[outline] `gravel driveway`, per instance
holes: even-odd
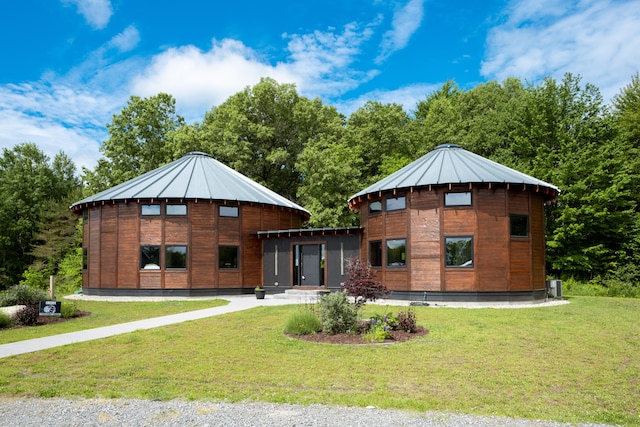
[[[0,426],[15,427],[40,425],[49,427],[94,426],[218,426],[233,427],[256,426],[311,426],[315,427],[326,426],[439,426],[542,427],[565,427],[577,425],[547,421],[511,419],[500,417],[487,417],[431,412],[420,413],[368,408],[357,408],[316,405],[309,406],[265,403],[235,403],[173,400],[165,402],[130,399],[91,399],[85,400],[2,398],[0,402]],[[581,426],[603,426],[600,424],[577,424]]]

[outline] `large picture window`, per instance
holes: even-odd
[[[529,237],[529,216],[525,215],[510,215],[510,233],[511,237]]]
[[[219,246],[219,269],[238,269],[238,246]]]
[[[445,237],[445,253],[446,267],[457,267],[468,268],[473,267],[473,237]]]
[[[382,267],[382,241],[370,241],[369,244],[369,262],[372,267]]]
[[[471,192],[450,192],[445,194],[445,206],[449,207],[452,206],[472,206],[472,201]]]
[[[156,270],[160,269],[160,246],[141,246],[140,264],[140,268],[144,270]]]
[[[405,196],[398,196],[400,197],[392,198],[387,198],[386,201],[386,210],[389,211],[402,210],[406,208],[406,200]]]
[[[165,269],[187,269],[187,246],[171,245],[165,247]]]
[[[386,265],[390,267],[402,267],[406,265],[406,239],[391,239],[386,241],[386,257],[387,261]]]

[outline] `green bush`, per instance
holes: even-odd
[[[406,311],[402,311],[398,313],[397,322],[397,328],[406,332],[415,333],[417,328],[417,321],[415,312],[410,309]]]
[[[71,302],[62,302],[61,307],[61,316],[66,319],[76,317],[78,314],[78,310],[76,305],[75,302],[69,303]]]
[[[288,317],[285,327],[285,332],[297,335],[304,335],[313,334],[322,331],[322,322],[314,312],[303,308],[298,309]]]
[[[391,328],[387,322],[387,317],[386,315],[381,318],[377,316],[372,317],[369,326],[369,330],[363,336],[363,340],[371,342],[383,342],[387,339],[391,338]]]
[[[16,312],[16,323],[20,325],[29,326],[34,325],[37,323],[39,315],[39,309],[28,305],[21,309]]]
[[[4,291],[0,297],[0,306],[28,305],[29,306],[38,306],[40,301],[48,299],[48,294],[43,290],[31,287],[27,285],[22,284],[20,285],[16,285]]]
[[[351,332],[355,331],[357,327],[357,308],[355,304],[350,303],[346,292],[334,292],[328,295],[322,296],[320,300],[320,310],[323,329],[324,332],[333,334]]]
[[[4,328],[10,326],[12,323],[11,317],[6,313],[4,311],[0,311],[0,328]]]

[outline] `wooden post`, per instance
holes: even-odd
[[[55,300],[54,287],[54,276],[52,275],[50,275],[49,294],[51,300]]]

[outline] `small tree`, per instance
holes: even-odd
[[[349,296],[354,297],[356,305],[360,306],[364,304],[368,301],[374,301],[378,298],[382,298],[387,296],[391,293],[382,282],[376,282],[374,279],[376,272],[369,263],[363,262],[356,258],[350,258],[347,263],[346,272],[348,277],[341,288],[346,291]]]

